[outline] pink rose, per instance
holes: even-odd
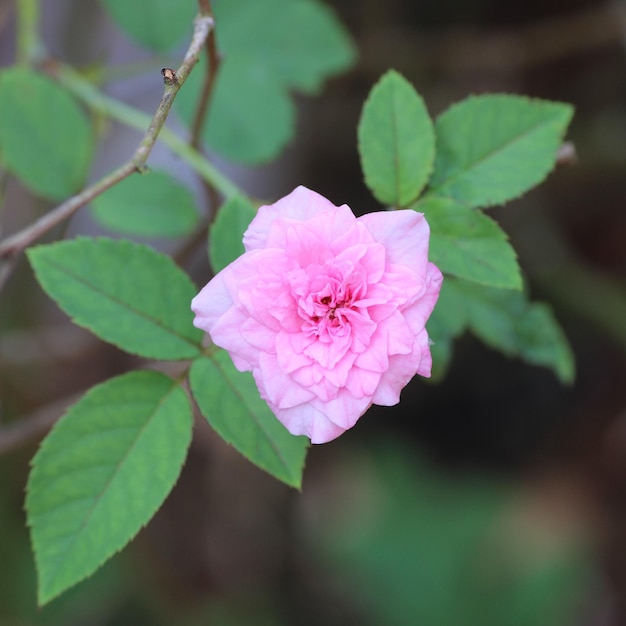
[[[292,434],[309,436],[313,444],[328,442],[352,427],[372,404],[390,406],[398,403],[401,390],[415,374],[430,376],[431,357],[425,324],[437,300],[443,277],[438,268],[428,261],[429,228],[422,214],[409,210],[375,212],[356,218],[347,205],[337,207],[320,195],[302,186],[272,205],[261,207],[243,237],[246,252],[212,279],[192,301],[195,325],[209,333],[214,343],[228,351],[236,367],[242,371],[251,370],[262,398]]]

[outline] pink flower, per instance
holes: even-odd
[[[209,333],[214,343],[228,351],[237,369],[252,372],[260,393],[278,419],[295,435],[307,435],[314,444],[328,442],[352,427],[372,404],[390,406],[399,402],[400,392],[415,374],[430,377],[431,357],[425,324],[437,300],[443,279],[440,270],[428,260],[429,228],[422,214],[409,210],[375,212],[356,218],[347,205],[337,207],[320,195],[302,186],[272,205],[260,207],[244,236],[245,253],[213,278],[192,301],[195,325]]]

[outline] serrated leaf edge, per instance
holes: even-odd
[[[484,218],[489,221],[496,227],[498,231],[496,235],[500,240],[510,244],[509,249],[513,255],[513,259],[516,263],[518,272],[519,286],[513,286],[509,284],[500,284],[481,281],[451,272],[445,270],[444,275],[448,275],[460,279],[489,287],[504,289],[511,289],[517,291],[522,291],[524,286],[521,271],[519,264],[519,257],[517,251],[511,243],[509,235],[500,225],[495,219],[488,215],[481,209],[470,207],[453,198],[442,196],[425,196],[408,208],[419,212],[423,212],[428,223],[428,215],[420,205],[428,201],[445,200],[460,206],[470,211],[476,211]]]
[[[31,548],[35,557],[35,566],[37,573],[37,606],[42,607],[69,589],[89,578],[114,556],[123,550],[151,520],[167,498],[179,480],[185,459],[184,458],[179,470],[178,476],[167,491],[163,500],[151,517],[144,523],[140,525],[124,544],[112,551],[90,572],[78,578],[70,585],[48,596],[42,596],[40,583],[40,564],[33,540],[32,527],[28,512],[28,499],[30,494],[32,472],[27,482],[26,491],[25,509],[27,518],[27,525],[31,530],[30,536]],[[125,377],[130,377],[142,373],[159,374],[167,378],[165,374],[151,370],[139,370],[120,375],[103,382],[89,389],[79,400],[69,407],[53,427],[65,420],[80,402],[97,391],[103,386],[112,381]],[[179,383],[170,379],[172,384],[167,393],[162,396],[150,417],[142,427],[137,437],[124,456],[123,460],[117,464],[118,468],[123,464],[148,424],[160,408],[165,398],[180,387]],[[48,436],[43,441],[37,453],[30,462],[31,472],[35,468],[39,452],[48,446]],[[73,545],[77,538],[84,529],[86,523],[85,521],[72,541]],[[187,449],[191,441],[192,420],[189,419],[190,428]],[[189,411],[188,414],[191,419],[192,413],[188,398],[185,394]],[[110,485],[110,479],[99,497],[100,499]],[[90,517],[97,504],[97,501],[90,510],[88,517]]]
[[[200,361],[204,358],[210,360],[226,381],[233,394],[240,400],[242,404],[248,407],[253,418],[259,428],[263,433],[287,474],[291,474],[288,464],[263,426],[261,421],[256,416],[255,411],[250,408],[243,397],[227,375],[218,360],[211,354],[206,354],[194,361],[194,363]],[[306,461],[306,456],[305,454],[300,472],[295,481],[291,480],[288,482],[282,478],[277,476],[266,468],[255,462],[244,453],[231,441],[215,429],[223,440],[230,445],[250,462],[275,478],[280,480],[286,484],[299,490],[301,487],[302,477]],[[198,402],[197,403],[201,413],[214,429],[210,416],[204,414]],[[192,396],[193,394],[193,385],[192,387]]]
[[[402,208],[410,205],[415,202],[428,183],[433,171],[435,160],[436,138],[435,127],[422,97],[412,84],[399,72],[393,69],[386,71],[371,88],[365,101],[363,104],[357,127],[357,147],[360,158],[363,175],[365,183],[377,200],[383,204],[388,204],[384,198],[380,197],[374,186],[371,182],[371,178],[365,171],[363,154],[362,121],[364,117],[365,111],[376,93],[381,87],[385,80],[400,80],[402,84],[408,86],[421,104],[426,112],[430,122],[429,126],[432,140],[433,149],[425,171],[423,181],[412,198],[404,202],[400,203],[399,178],[399,173],[397,167],[394,171],[394,186],[397,203],[390,203],[394,206]],[[397,133],[394,133],[394,144],[396,144]]]
[[[195,290],[195,286],[184,271],[179,268],[169,256],[160,253],[149,246],[126,240],[116,240],[105,237],[76,237],[75,239],[39,245],[28,249],[26,252],[38,282],[44,291],[70,318],[75,324],[87,329],[102,340],[121,349],[126,352],[148,358],[160,358],[145,352],[131,352],[124,346],[107,338],[102,337],[93,326],[87,321],[80,320],[67,312],[47,290],[40,279],[40,272],[33,258],[38,256],[43,248],[62,245],[66,246],[73,245],[78,242],[94,241],[99,242],[109,242],[116,245],[124,245],[128,248],[147,250],[152,254],[167,260]],[[201,349],[201,341],[194,343],[189,338],[170,328],[163,325],[162,321],[151,318],[120,301],[105,292],[98,291],[89,283],[84,282],[81,278],[68,272],[64,266],[57,265],[47,260],[46,262],[67,274],[77,281],[84,284],[97,294],[103,296],[130,311],[138,317],[149,321],[155,326],[176,337],[185,343],[195,348],[195,354],[173,358],[167,358],[162,360],[185,360],[191,358],[195,358]]]
[[[488,94],[473,94],[462,100],[454,103],[437,116],[435,123],[435,135],[438,122],[452,111],[463,106],[469,101],[494,99],[498,98],[522,101],[533,104],[547,105],[567,109],[567,118],[562,130],[559,134],[562,141],[574,112],[574,107],[568,103],[528,97],[516,94],[502,93],[490,93]],[[506,203],[517,199],[529,191],[526,189],[515,195],[510,195],[503,199],[489,199],[479,205],[472,205],[471,208],[488,208]],[[458,199],[441,192],[442,184],[437,187],[428,188],[423,198],[439,197],[459,201]],[[528,133],[517,135],[514,139],[499,147],[497,151],[489,153],[476,162],[472,164],[471,170],[485,160],[492,157],[496,153],[517,141]],[[533,187],[542,183],[554,168],[556,157],[555,151],[553,162],[533,185]],[[468,172],[467,168],[444,181],[445,185]],[[534,132],[539,127],[535,127],[529,132]],[[558,121],[553,119],[550,123],[554,124]]]

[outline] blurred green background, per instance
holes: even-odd
[[[533,297],[551,303],[571,342],[577,359],[577,382],[565,389],[549,371],[526,366],[488,350],[469,336],[458,341],[448,377],[436,384],[414,379],[397,408],[372,408],[347,435],[309,453],[302,494],[289,489],[247,463],[198,420],[194,441],[180,481],[160,512],[134,542],[96,575],[41,610],[36,608],[34,567],[23,514],[24,484],[40,432],[70,399],[90,385],[137,365],[136,361],[74,326],[43,297],[23,260],[0,299],[0,626],[60,625],[75,626],[314,625],[615,626],[626,623],[626,137],[626,3],[622,1],[544,0],[505,3],[494,0],[339,0],[331,4],[355,40],[360,56],[352,71],[330,81],[317,97],[298,97],[297,139],[275,163],[250,171],[224,163],[226,171],[257,197],[276,198],[302,183],[359,212],[379,209],[362,182],[356,146],[356,125],[362,104],[373,83],[390,66],[401,72],[420,90],[433,116],[470,93],[506,91],[573,103],[577,111],[568,137],[577,146],[577,163],[556,169],[546,183],[519,200],[490,212],[511,233]],[[120,34],[95,0],[57,0],[42,3],[42,37],[51,54],[77,66],[126,67],[109,86],[110,93],[150,112],[162,89],[151,73],[162,64]],[[4,232],[10,232],[49,207],[9,179],[5,186]],[[127,158],[138,136],[119,128],[101,145],[94,167],[94,179]],[[0,66],[12,64],[15,44],[14,1],[0,0]],[[11,423],[22,417],[38,425],[26,445],[10,446]],[[206,261],[201,249],[189,264],[199,285],[206,280]],[[81,212],[67,232],[94,232],[95,224]],[[157,150],[154,161],[174,169],[182,165]]]

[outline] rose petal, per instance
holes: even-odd
[[[428,252],[430,229],[423,215],[413,210],[399,210],[370,213],[357,218],[374,236],[377,242],[381,243],[387,251],[389,263],[404,265],[412,269],[420,275],[425,275]]]
[[[337,208],[328,200],[319,194],[303,186],[299,186],[286,196],[273,204],[259,207],[256,216],[244,234],[243,242],[246,251],[265,247],[268,233],[273,222],[278,218],[287,218],[297,221],[306,221],[314,217],[319,213],[325,211],[332,211]]]
[[[267,401],[276,406],[282,408],[288,408],[308,402],[314,398],[315,394],[309,389],[294,383],[293,378],[281,370],[278,366],[276,356],[265,353],[261,353],[259,359],[259,367],[253,370],[253,375],[260,390],[262,389],[262,395]]]
[[[310,438],[312,443],[316,444],[329,442],[344,433],[346,429],[339,426],[330,420],[326,415],[325,410],[319,410],[312,404],[306,404],[287,409],[280,409],[271,405],[270,406],[276,416],[293,435],[304,435]]]
[[[210,333],[214,343],[228,350],[238,369],[251,369],[261,396],[277,417],[293,434],[309,436],[314,444],[329,441],[351,428],[372,403],[391,406],[399,401],[401,390],[416,373],[429,377],[432,364],[426,322],[438,298],[443,275],[428,259],[429,227],[422,215],[410,210],[373,213],[357,219],[346,205],[338,207],[306,187],[299,187],[275,204],[261,207],[243,237],[247,252],[212,279],[193,300],[194,324]]]

